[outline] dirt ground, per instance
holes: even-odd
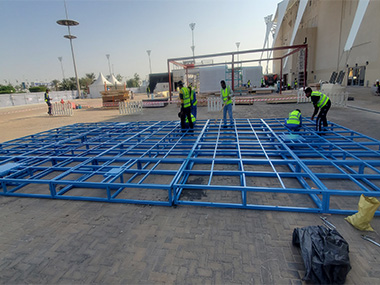
[[[202,284],[302,284],[301,280],[305,272],[299,249],[291,245],[291,237],[294,228],[322,224],[318,214],[245,210],[186,206],[170,207],[139,205],[6,197],[0,196],[0,284],[36,283],[41,284]],[[102,109],[100,99],[75,100],[85,108],[75,110],[72,117],[48,117],[46,104],[22,107],[0,108],[0,143],[47,130],[77,123],[177,120],[178,107],[174,103],[164,108],[144,108],[141,115],[119,115],[118,109]],[[380,140],[380,96],[375,96],[367,88],[349,88],[349,92],[354,101],[349,101],[349,107],[332,107],[328,114],[328,120]],[[346,284],[379,284],[380,277],[378,247],[361,239],[362,233],[345,222],[342,215],[333,215],[328,217],[349,243],[352,270],[348,273]],[[295,108],[301,109],[303,116],[310,117],[313,111],[312,103],[267,104],[263,101],[251,105],[236,106],[234,118],[284,118]],[[207,107],[198,107],[198,119],[221,119],[222,112],[207,112]],[[380,219],[376,216],[371,223],[376,231],[380,230]],[[137,94],[135,100],[146,99],[146,94]],[[371,234],[379,242],[380,236],[376,232]]]

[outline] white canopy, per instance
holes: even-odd
[[[114,85],[120,86],[124,86],[125,85],[121,83],[115,78],[114,74],[112,74],[110,80],[111,84]]]
[[[97,80],[89,86],[90,96],[92,98],[101,98],[102,96],[100,92],[105,91],[105,84],[108,86],[112,86],[113,84],[106,79],[101,72],[100,74],[99,72],[99,76]]]

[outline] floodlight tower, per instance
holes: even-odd
[[[78,22],[74,20],[69,20],[68,17],[67,9],[66,5],[66,1],[64,0],[64,4],[66,16],[66,19],[57,21],[57,24],[65,26],[69,27],[68,28],[68,35],[64,35],[64,37],[70,40],[70,43],[73,61],[74,68],[77,86],[78,98],[82,97],[81,96],[81,93],[78,75],[75,61],[75,57],[74,52],[72,40],[76,38],[76,36],[72,35],[71,34],[70,27],[79,25],[79,22]]]
[[[269,34],[272,34],[273,37],[275,30],[276,26],[272,19],[273,14],[272,14],[265,17],[264,16],[264,20],[266,24],[266,33],[264,42],[263,49],[268,48],[270,48],[269,38]],[[266,70],[266,74],[268,74],[268,70],[269,60],[267,60]],[[271,51],[267,51],[267,58],[269,58],[270,57],[272,52]],[[263,53],[262,51],[260,59],[262,59],[264,51]],[[260,60],[260,64],[261,66],[261,62]]]
[[[151,50],[150,50],[145,51],[147,52],[149,60],[149,66],[150,74],[152,74],[151,61],[151,56],[150,58]]]
[[[191,29],[192,33],[192,45],[191,47],[193,55],[193,60],[195,64],[195,52],[194,37],[194,29],[196,24],[194,23],[190,23],[189,25]]]
[[[63,78],[64,80],[65,78],[64,71],[62,61],[62,57],[58,57],[59,61],[60,61],[61,67]]]
[[[240,42],[236,42],[237,52],[239,52],[239,50]],[[239,54],[237,54],[237,62],[239,62]]]
[[[109,57],[110,59],[110,54],[106,54],[106,55],[108,62],[109,67],[109,71],[110,79],[112,75],[110,61]]]

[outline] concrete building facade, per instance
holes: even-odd
[[[336,80],[341,74],[342,78],[342,85],[368,87],[373,85],[380,76],[380,38],[379,34],[380,20],[380,0],[284,0],[278,4],[277,10],[273,20],[276,24],[273,45],[275,47],[308,43],[307,60],[307,84],[321,81],[329,81],[333,72],[336,72]],[[294,82],[296,78],[300,84],[304,79],[303,68],[304,53],[296,53],[283,62],[283,78],[286,84]],[[280,74],[280,61],[273,61],[273,68],[274,73]],[[286,54],[282,51],[274,52],[274,56]]]

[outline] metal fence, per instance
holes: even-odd
[[[125,115],[142,114],[143,110],[143,102],[141,101],[122,101],[120,102],[119,103],[119,114],[121,115]]]
[[[31,93],[26,93],[4,94],[0,94],[0,108],[5,107],[18,106],[45,103],[44,96],[45,92],[35,92]],[[75,90],[71,91],[50,91],[49,95],[53,102],[57,102],[62,99],[66,101],[75,99],[76,95],[76,91]]]

